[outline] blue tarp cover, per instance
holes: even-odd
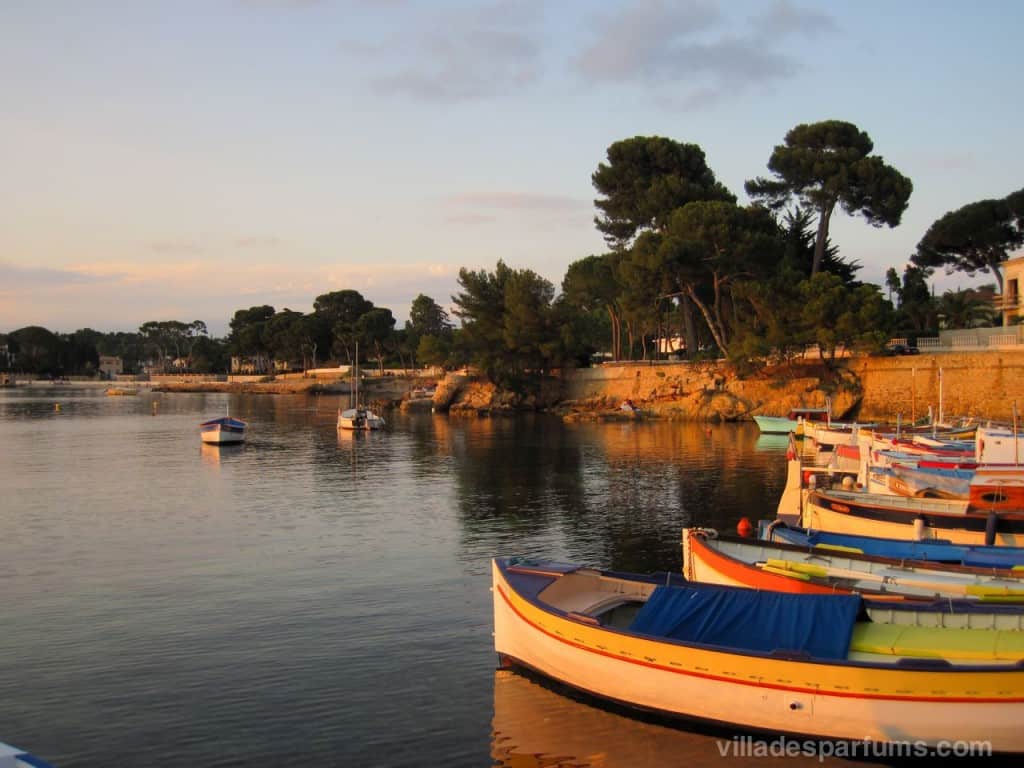
[[[861,597],[854,595],[787,594],[725,587],[705,586],[657,587],[633,621],[629,630],[638,633],[690,642],[728,647],[743,651],[765,652],[780,651],[804,652],[816,658],[843,659],[847,656],[853,626],[861,607]]]

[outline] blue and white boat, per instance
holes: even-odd
[[[760,536],[766,540],[826,551],[856,553],[899,560],[939,562],[976,567],[1007,568],[1024,567],[1024,547],[971,545],[956,544],[941,540],[903,540],[807,529],[789,526],[779,522],[770,523],[763,521]]]
[[[206,421],[200,424],[200,435],[203,443],[220,445],[240,443],[244,441],[247,422],[229,416],[225,416]]]
[[[0,768],[53,768],[50,764],[33,755],[28,753],[21,749],[4,743],[0,743]]]

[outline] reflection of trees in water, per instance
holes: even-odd
[[[673,423],[568,425],[540,418],[531,421],[515,419],[468,423],[455,465],[457,496],[466,547],[478,553],[521,553],[554,556],[611,568],[640,571],[677,569],[681,566],[680,533],[685,525],[701,525],[732,531],[740,517],[772,517],[785,477],[783,452],[756,451],[757,428],[752,425],[707,425]]]

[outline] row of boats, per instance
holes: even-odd
[[[773,519],[759,521],[756,539],[690,527],[681,531],[682,572],[628,574],[548,561],[499,556],[492,563],[495,647],[503,666],[524,667],[595,696],[672,716],[817,739],[924,745],[933,748],[956,741],[983,744],[993,752],[1024,752],[1024,575],[1024,470],[1016,460],[1024,447],[1015,428],[970,425],[912,430],[820,422],[804,413],[791,433],[786,486]]]

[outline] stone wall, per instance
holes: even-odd
[[[616,364],[566,373],[563,408],[583,410],[615,409],[624,400],[629,399],[645,413],[662,417],[692,420],[745,420],[756,414],[783,415],[794,407],[823,407],[827,398],[832,399],[833,413],[839,418],[856,407],[861,393],[856,379],[844,373],[831,375],[817,362],[807,365],[797,364],[762,375],[741,380],[729,366],[719,363]]]
[[[1024,409],[1024,349],[953,353],[942,353],[880,358],[856,358],[849,361],[849,369],[860,381],[864,393],[859,416],[865,419],[894,420],[899,413],[906,419],[926,415],[930,404],[937,416],[939,409],[939,370],[942,370],[942,411],[945,419],[966,416],[1005,421],[1011,420],[1014,400]]]

